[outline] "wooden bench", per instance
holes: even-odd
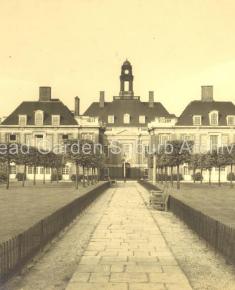
[[[110,180],[109,182],[111,187],[115,187],[117,185],[117,181],[115,180]]]
[[[167,194],[163,194],[165,193],[161,190],[151,190],[150,193],[150,197],[149,202],[152,207],[158,210],[162,210],[163,211],[167,210],[167,202],[168,198]]]

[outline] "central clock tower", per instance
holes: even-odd
[[[119,95],[121,99],[132,99],[134,95],[133,88],[133,80],[132,67],[129,61],[127,59],[123,64],[121,68],[120,83],[120,91]]]

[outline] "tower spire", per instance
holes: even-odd
[[[132,72],[132,67],[130,62],[126,59],[121,68],[120,83],[120,91],[119,96],[124,99],[132,99],[134,95],[133,88],[133,80],[134,78]]]

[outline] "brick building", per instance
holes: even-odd
[[[215,149],[223,145],[224,146],[235,143],[235,106],[232,102],[224,101],[215,101],[213,98],[213,86],[202,86],[201,91],[201,100],[195,100],[189,103],[178,118],[174,117],[167,120],[163,118],[158,118],[154,121],[149,123],[149,131],[151,138],[151,146],[157,146],[164,143],[169,140],[192,140],[194,143],[195,153],[206,152],[211,149]],[[184,180],[192,181],[192,170],[189,169],[188,164],[184,164],[181,168],[181,172],[182,173]],[[227,181],[227,175],[230,171],[230,168],[223,167],[221,173],[221,181]],[[218,170],[214,167],[212,173],[212,181],[218,181]],[[204,180],[208,180],[209,172],[204,169],[203,174]]]

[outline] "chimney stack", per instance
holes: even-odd
[[[154,91],[149,91],[149,107],[152,108],[154,107]]]
[[[103,108],[104,107],[105,97],[105,92],[104,91],[100,91],[100,100],[99,104],[100,108]]]
[[[75,98],[75,103],[74,116],[76,117],[80,115],[80,99],[77,95]]]
[[[51,99],[51,87],[39,87],[39,101],[50,101]]]
[[[201,101],[206,102],[212,102],[213,100],[213,86],[202,86],[201,89]]]

